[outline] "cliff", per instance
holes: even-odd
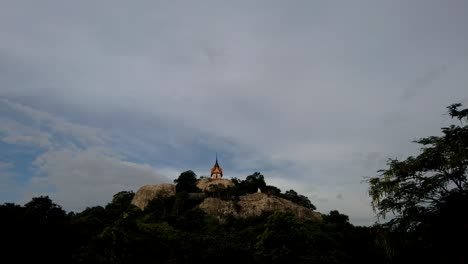
[[[238,201],[228,200],[223,200],[215,198],[206,198],[198,207],[208,214],[216,216],[221,219],[230,215],[243,218],[258,216],[264,213],[279,211],[282,212],[290,212],[300,218],[317,220],[321,220],[321,214],[282,198],[275,196],[262,193],[252,193],[254,194],[249,194],[238,197]]]
[[[162,183],[164,184],[152,185],[145,185],[140,188],[135,194],[135,195],[130,203],[134,205],[143,210],[147,206],[150,201],[154,199],[166,197],[175,196],[176,192],[174,184]]]

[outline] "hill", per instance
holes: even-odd
[[[315,220],[321,220],[321,214],[303,206],[281,197],[277,194],[267,193],[262,193],[259,187],[255,193],[244,193],[239,191],[239,187],[232,180],[224,179],[214,179],[204,178],[196,181],[195,184],[199,192],[187,193],[191,199],[200,202],[196,207],[208,214],[216,217],[222,221],[229,217],[244,218],[257,217],[267,213],[280,212],[291,213],[299,218],[305,218]],[[139,208],[143,210],[153,199],[165,199],[176,196],[176,185],[164,183],[157,185],[146,185],[141,187],[136,193],[131,203]],[[233,195],[225,195],[225,193],[231,194]]]

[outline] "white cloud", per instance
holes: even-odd
[[[118,153],[109,142],[110,138],[102,129],[73,123],[55,115],[22,104],[0,99],[0,107],[5,110],[1,117],[0,140],[8,144],[41,147],[45,148],[45,152],[36,157],[32,165],[34,166],[33,175],[27,182],[15,182],[13,176],[9,171],[15,167],[13,163],[0,163],[0,187],[4,191],[2,197],[8,192],[8,196],[3,198],[16,199],[22,193],[24,202],[37,195],[49,195],[59,204],[68,210],[80,210],[87,206],[102,205],[109,201],[116,192],[124,190],[131,190],[135,191],[142,185],[169,182],[170,178],[158,172],[152,166],[128,161],[122,153]],[[164,171],[172,171],[169,167]],[[18,121],[11,119],[16,117]]]
[[[64,142],[52,142],[59,137],[65,137],[65,141],[70,145],[76,145],[74,141],[85,147],[87,146],[102,145],[109,139],[101,129],[97,128],[70,122],[56,115],[43,111],[18,103],[12,102],[8,100],[0,98],[0,107],[14,116],[20,116],[26,118],[23,124],[11,119],[11,116],[1,119],[0,132],[4,134],[3,142],[16,144],[32,143],[42,147],[50,147],[64,144]]]
[[[41,147],[52,147],[51,139],[51,135],[29,126],[26,126],[20,123],[10,119],[0,118],[0,140],[6,143],[10,144],[31,145],[35,145]]]
[[[69,150],[49,151],[37,157],[34,163],[38,170],[38,175],[31,179],[25,196],[29,197],[43,193],[48,193],[58,203],[68,209],[77,210],[81,210],[87,206],[102,205],[110,201],[113,195],[120,191],[129,190],[135,191],[144,184],[157,184],[163,182],[169,182],[169,178],[161,174],[154,168],[147,164],[139,164],[127,161],[102,149],[94,148],[90,148],[85,150]]]

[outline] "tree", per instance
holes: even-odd
[[[422,138],[414,142],[422,145],[419,155],[411,156],[404,160],[389,159],[387,163],[388,168],[379,171],[380,175],[367,179],[370,185],[369,192],[372,199],[372,207],[380,218],[392,213],[394,218],[387,223],[390,228],[402,234],[402,241],[406,244],[406,248],[411,247],[408,254],[412,254],[417,262],[424,262],[423,256],[428,260],[434,260],[453,263],[466,263],[468,256],[463,248],[468,248],[467,241],[457,242],[459,237],[466,237],[468,233],[467,215],[464,208],[468,205],[468,182],[467,177],[468,155],[468,109],[460,110],[461,104],[454,104],[447,107],[450,116],[459,120],[460,124],[442,128],[442,135]],[[405,256],[406,260],[411,259]]]
[[[122,191],[114,195],[112,200],[108,205],[107,203],[106,208],[107,214],[110,218],[115,219],[119,217],[126,212],[131,206],[132,208],[131,202],[135,194],[133,191]]]
[[[258,191],[259,188],[262,191],[264,191],[266,186],[265,179],[264,181],[264,176],[259,172],[255,172],[251,175],[247,176],[245,180],[240,183],[241,194],[242,193],[254,193]]]
[[[65,212],[60,206],[56,204],[47,196],[34,197],[33,199],[24,205],[24,224],[21,228],[25,235],[22,245],[23,252],[28,252],[28,255],[23,255],[20,257],[34,256],[35,261],[40,262],[47,260],[52,262],[56,262],[60,263],[66,261],[70,256],[71,252],[71,248],[69,228],[69,221]],[[55,250],[54,254],[50,253],[51,248]]]
[[[448,107],[450,117],[459,119],[462,126],[453,125],[442,128],[442,136],[433,136],[419,139],[415,141],[423,146],[419,155],[415,157],[411,156],[405,160],[389,159],[387,163],[388,168],[379,171],[380,175],[368,179],[370,186],[369,193],[372,199],[372,206],[379,216],[384,217],[389,213],[394,213],[395,217],[392,222],[405,228],[410,229],[422,223],[431,215],[436,214],[444,202],[454,196],[462,200],[467,198],[468,184],[466,171],[468,164],[468,127],[466,123],[468,116],[468,109],[458,110],[461,104],[455,104]]]
[[[25,217],[32,221],[36,222],[38,224],[53,224],[56,222],[61,222],[65,219],[66,215],[65,211],[60,206],[56,204],[47,196],[41,196],[39,197],[35,197],[29,202],[25,204]]]
[[[337,210],[333,210],[327,215],[323,214],[325,215],[322,216],[324,221],[328,223],[337,224],[349,224],[349,217],[346,215],[342,214],[338,211]]]
[[[304,253],[308,247],[307,242],[307,236],[303,227],[295,216],[289,213],[276,212],[270,216],[269,216],[265,224],[265,229],[263,233],[258,236],[256,246],[255,244],[257,256],[258,256],[262,263],[298,263],[298,256]]]
[[[189,192],[198,192],[200,191],[196,185],[197,179],[197,175],[191,170],[187,170],[189,171],[182,172],[178,178],[178,179],[173,180],[176,185],[176,192],[184,192],[182,191]]]
[[[274,195],[278,196],[281,192],[282,191],[278,188],[274,186],[268,185],[265,187],[265,191],[267,194]]]
[[[305,196],[297,193],[296,191],[292,190],[288,190],[282,195],[280,196],[291,201],[297,204],[305,207],[312,210],[316,210],[316,209],[315,205],[312,204],[308,197]]]

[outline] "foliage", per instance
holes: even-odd
[[[255,193],[256,192],[260,189],[262,191],[265,189],[266,185],[264,178],[264,176],[259,172],[255,172],[251,175],[247,176],[245,180],[241,181],[239,184],[239,189],[241,194]]]
[[[349,224],[349,217],[346,215],[339,213],[340,212],[336,210],[332,210],[328,215],[323,215],[323,220],[328,223],[344,225],[342,224]]]
[[[9,203],[0,206],[0,233],[3,235],[1,240],[2,256],[5,259],[14,259],[17,263],[30,262],[31,258],[35,260],[46,259],[52,262],[65,262],[71,257],[71,249],[65,242],[70,238],[69,219],[63,209],[52,201],[47,195],[34,198],[23,206],[20,206]],[[58,252],[53,254],[49,254],[51,247]]]
[[[178,178],[173,181],[176,185],[176,192],[200,192],[196,185],[197,179],[197,175],[191,170],[187,170],[189,171],[182,172]]]
[[[234,183],[234,187],[221,187],[217,185],[213,185],[207,190],[205,190],[205,194],[209,197],[213,197],[226,200],[231,200],[235,199],[239,196],[247,194],[254,193],[258,192],[259,190],[263,193],[280,197],[291,201],[296,204],[300,205],[312,210],[316,210],[316,208],[311,202],[308,197],[300,194],[293,190],[289,190],[282,194],[280,189],[274,186],[268,185],[266,184],[264,176],[259,172],[255,172],[251,175],[247,176],[245,180],[240,180],[234,177],[231,181]]]
[[[133,191],[122,191],[114,195],[112,201],[107,206],[106,204],[106,209],[112,217],[114,219],[125,213],[127,211],[132,207],[131,202],[135,194]]]
[[[279,196],[281,194],[281,190],[278,188],[274,186],[268,185],[264,188],[264,192],[268,194],[273,195]]]
[[[58,205],[52,202],[52,200],[47,196],[34,197],[30,202],[25,204],[25,214],[27,218],[32,220],[40,224],[46,224],[63,221],[65,217],[65,211]]]
[[[369,193],[372,199],[372,205],[378,216],[384,217],[390,213],[393,217],[385,226],[388,230],[384,241],[390,241],[387,245],[387,255],[397,263],[402,261],[448,263],[467,263],[468,255],[465,250],[468,246],[467,240],[459,238],[468,236],[468,225],[466,221],[467,214],[464,209],[468,204],[468,181],[467,177],[468,155],[468,109],[460,109],[461,104],[454,104],[448,107],[448,114],[459,121],[458,125],[453,124],[447,127],[443,127],[440,136],[432,136],[419,139],[414,142],[422,145],[419,155],[411,156],[404,160],[389,159],[387,164],[388,168],[379,171],[380,175],[368,179],[370,186]]]
[[[292,190],[289,190],[284,193],[285,194],[280,194],[279,196],[286,199],[291,201],[299,205],[303,206],[312,210],[316,210],[316,208],[306,196],[298,194],[296,191]]]
[[[277,212],[267,218],[264,227],[265,228],[263,232],[258,238],[256,245],[256,253],[260,260],[265,263],[284,263],[288,262],[297,263],[298,259],[308,248],[308,238],[307,233],[303,225],[292,214]]]
[[[35,198],[24,206],[9,204],[0,205],[2,236],[12,244],[7,248],[13,257],[27,263],[27,255],[19,252],[34,252],[34,261],[39,262],[53,260],[62,263],[138,263],[142,262],[155,263],[282,263],[349,263],[351,259],[358,261],[366,258],[360,255],[355,255],[348,247],[347,241],[353,240],[353,245],[364,245],[368,242],[361,239],[351,224],[344,226],[332,223],[299,220],[291,214],[279,212],[246,219],[227,218],[224,223],[201,211],[196,206],[200,201],[197,195],[183,191],[177,192],[176,196],[159,198],[150,202],[143,212],[129,203],[135,194],[130,191],[122,191],[115,195],[110,203],[105,206],[90,207],[78,213],[67,214],[47,197]],[[262,186],[263,176],[254,173],[244,186]],[[270,189],[277,193],[279,189],[265,184],[263,190]],[[235,188],[227,188],[229,195],[240,191]],[[60,251],[51,255],[51,249]],[[382,259],[372,259],[378,262]]]
[[[429,221],[432,216],[439,214],[446,201],[455,199],[466,204],[468,193],[467,169],[468,163],[468,127],[462,120],[468,118],[468,109],[458,110],[461,104],[455,104],[448,107],[450,116],[459,119],[462,125],[453,125],[442,128],[442,135],[423,138],[414,141],[422,145],[421,152],[417,157],[410,156],[405,160],[389,159],[387,169],[381,170],[379,176],[368,179],[370,186],[369,192],[372,198],[372,204],[378,215],[384,217],[391,212],[396,216],[391,222],[401,228],[410,230]]]

